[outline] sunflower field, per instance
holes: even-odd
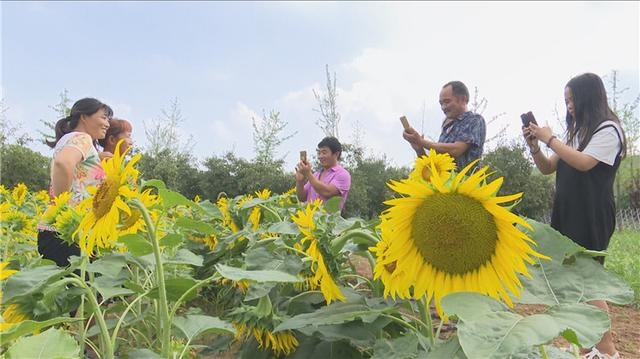
[[[456,169],[450,156],[432,153],[417,160],[411,176],[388,183],[396,194],[378,219],[342,218],[337,201],[298,203],[294,190],[279,194],[265,190],[232,198],[221,196],[214,202],[188,199],[157,180],[142,180],[135,165],[140,155],[128,158],[118,153],[103,162],[107,179],[77,206],[70,205],[68,192],[50,202],[46,192],[31,193],[23,184],[11,189],[0,187],[0,222],[2,231],[0,353],[3,358],[214,358],[218,357],[273,358],[577,358],[577,348],[593,346],[610,326],[608,315],[585,302],[599,298],[623,305],[633,300],[633,292],[626,283],[591,259],[596,253],[585,250],[544,224],[514,215],[511,211],[522,195],[497,196],[503,178],[488,181],[489,167]],[[65,269],[37,254],[37,223],[53,226],[64,240],[79,246],[82,255],[73,257]],[[541,313],[524,316],[512,310],[516,303],[543,305]],[[574,345],[574,350],[563,351],[550,344],[559,335]],[[369,269],[356,268],[356,258]]]

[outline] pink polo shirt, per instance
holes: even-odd
[[[351,181],[351,177],[348,171],[340,165],[337,165],[326,170],[318,171],[312,174],[314,177],[319,179],[322,171],[327,171],[321,181],[325,184],[333,184],[338,190],[341,198],[340,205],[340,209],[343,209],[350,189]],[[319,198],[324,202],[328,199],[317,193],[315,189],[311,185],[309,181],[303,186],[307,194],[306,202],[310,202]]]

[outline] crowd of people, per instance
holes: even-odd
[[[571,78],[564,88],[566,108],[566,133],[560,138],[554,135],[550,127],[531,122],[522,127],[522,133],[536,167],[545,175],[556,173],[556,181],[551,222],[551,226],[583,247],[598,251],[606,250],[615,228],[615,212],[613,184],[621,159],[625,156],[626,140],[619,119],[608,105],[606,91],[601,78],[590,72]],[[68,116],[58,121],[55,127],[55,140],[47,144],[53,148],[49,192],[52,199],[65,191],[71,192],[70,204],[74,204],[89,196],[86,187],[101,183],[105,174],[100,160],[111,157],[120,143],[119,153],[124,153],[131,144],[132,125],[129,121],[113,117],[113,111],[109,106],[94,98],[84,98],[74,104]],[[468,110],[469,92],[465,84],[459,81],[450,81],[440,90],[439,101],[444,117],[438,142],[430,140],[408,125],[401,134],[418,156],[424,156],[429,150],[452,155],[459,171],[482,156],[486,134],[486,123],[481,115]],[[341,165],[342,145],[336,137],[325,137],[317,145],[318,170],[314,171],[308,159],[302,158],[295,168],[296,195],[300,202],[309,202],[318,199],[326,201],[333,197],[340,196],[339,207],[343,210],[351,185],[351,174]],[[69,256],[81,253],[77,245],[69,245],[60,239],[54,227],[39,224],[38,249],[43,257],[54,261],[60,266],[69,265]],[[619,358],[611,334],[607,331],[599,343],[584,354],[586,358]],[[607,301],[599,300],[590,302],[608,312]],[[541,142],[553,153],[548,157],[540,148]],[[604,264],[604,257],[596,257],[597,261]]]

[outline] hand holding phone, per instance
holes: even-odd
[[[528,127],[530,123],[534,123],[534,124],[538,125],[538,124],[532,112],[530,110],[529,112],[521,114],[521,118],[523,126]]]

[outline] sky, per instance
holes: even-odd
[[[492,138],[505,127],[505,137],[487,142],[485,152],[510,139],[519,140],[520,114],[532,110],[540,123],[548,123],[558,134],[563,130],[554,111],[565,117],[563,89],[570,77],[591,71],[610,80],[612,70],[618,71],[619,87],[628,88],[621,100],[631,102],[640,91],[640,2],[192,2],[143,2],[0,2],[1,28],[0,88],[7,119],[35,137],[46,129],[40,120],[56,121],[56,113],[49,107],[59,102],[59,94],[66,89],[72,101],[85,97],[95,97],[112,106],[116,116],[129,119],[134,125],[133,141],[143,150],[147,143],[145,131],[177,97],[184,121],[178,130],[199,160],[231,151],[247,159],[254,158],[252,118],[260,121],[262,114],[275,109],[288,124],[282,135],[296,134],[278,148],[277,158],[284,158],[286,169],[292,172],[300,149],[312,153],[324,135],[316,123],[319,116],[313,90],[326,91],[325,65],[336,77],[340,141],[350,144],[358,139],[370,156],[385,156],[393,166],[411,166],[415,154],[401,136],[400,116],[406,115],[411,123],[428,137],[437,138],[443,116],[438,103],[439,90],[446,82],[459,79],[488,103],[482,114],[488,122],[487,137]],[[33,142],[30,147],[50,157],[51,152],[47,147]]]

